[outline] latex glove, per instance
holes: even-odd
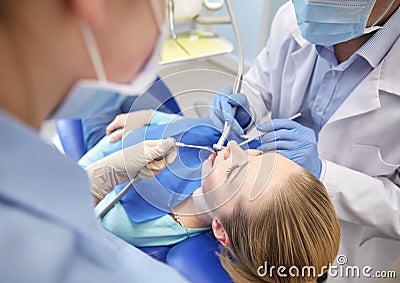
[[[209,109],[209,118],[213,121],[216,126],[222,125],[226,122],[230,124],[233,123],[232,130],[235,134],[240,136],[244,134],[243,128],[245,128],[249,125],[251,121],[251,117],[250,106],[248,101],[245,95],[241,94],[232,94],[233,88],[231,87],[225,87],[214,95],[212,102]],[[232,107],[236,106],[237,108],[235,115],[233,120],[233,111]],[[236,123],[234,122],[234,118],[238,122]]]
[[[106,135],[111,135],[115,131],[119,129],[123,129],[123,130],[111,136],[110,141],[113,142],[120,140],[125,133],[130,131],[134,129],[140,128],[149,124],[151,120],[154,110],[143,110],[117,115],[111,123],[107,126],[106,131]]]
[[[322,165],[318,155],[316,138],[313,130],[293,121],[286,119],[275,119],[262,124],[257,127],[260,131],[267,132],[261,139],[261,145],[258,149],[265,151],[275,151],[295,162],[309,171],[318,178],[320,177]]]
[[[175,140],[172,138],[161,140],[148,140],[114,153],[94,163],[86,169],[90,180],[93,194],[99,200],[103,199],[105,195],[112,191],[115,186],[130,180],[139,178],[147,180],[151,179],[163,170],[166,166],[174,161],[177,155],[177,151],[175,145]],[[165,157],[161,160],[154,160],[161,157]]]

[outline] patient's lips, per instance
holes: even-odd
[[[209,162],[210,161],[212,167],[214,165],[215,157],[216,159],[216,154],[210,154],[208,158]]]

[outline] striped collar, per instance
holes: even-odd
[[[379,64],[393,46],[397,40],[400,36],[400,7],[395,12],[390,18],[384,25],[382,29],[378,30],[356,53],[360,56],[366,59],[370,65],[374,68]]]

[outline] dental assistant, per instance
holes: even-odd
[[[231,94],[226,89],[214,97],[210,113],[215,123],[232,122],[232,106],[237,106],[233,131],[241,135],[255,123],[260,131],[268,132],[262,139],[262,151],[275,150],[301,165],[323,181],[333,201],[339,217],[342,231],[340,254],[346,256],[348,266],[371,266],[374,271],[387,269],[400,255],[400,110],[400,15],[400,0],[356,0],[352,1],[336,0],[294,0],[285,4],[278,12],[272,25],[270,39],[243,81],[250,88],[244,94]],[[337,276],[329,278],[329,282],[365,282],[374,278],[346,278]],[[287,119],[300,111],[303,116],[294,122]],[[271,110],[272,121],[260,123],[261,119],[268,115]]]
[[[95,0],[58,0],[14,1],[0,1],[0,129],[1,133],[0,150],[0,282],[38,282],[43,283],[68,282],[185,282],[179,274],[107,232],[100,226],[94,214],[88,178],[84,171],[39,138],[37,132],[42,122],[48,117],[80,117],[80,105],[91,102],[69,90],[84,79],[109,88],[127,87],[143,83],[143,78],[154,71],[150,65],[160,57],[154,53],[162,42],[162,27],[164,23],[165,0]],[[161,166],[153,160],[171,151],[174,144],[168,141],[142,142],[133,148],[132,165],[129,169],[130,176],[139,176],[149,173],[147,164]]]

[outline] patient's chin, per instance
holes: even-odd
[[[209,177],[212,172],[213,168],[212,162],[208,159],[207,159],[203,162],[202,167],[202,175],[201,173],[202,179],[202,183]]]

